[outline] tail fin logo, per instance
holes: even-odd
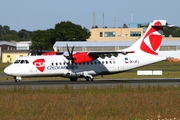
[[[33,64],[34,65],[35,65],[37,69],[41,72],[43,72],[45,68],[45,60],[43,59],[38,59],[34,61]]]
[[[159,21],[155,23],[154,26],[151,27],[144,37],[140,47],[141,50],[147,53],[154,54],[154,55],[158,55],[158,53],[156,52],[159,48],[161,44],[162,39],[162,35],[160,34],[154,33],[159,30],[163,30],[161,23]]]

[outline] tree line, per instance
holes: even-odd
[[[55,24],[55,27],[50,29],[44,30],[29,31],[24,29],[20,30],[21,31],[10,30],[10,27],[6,25],[4,26],[0,25],[0,40],[11,41],[17,41],[15,42],[22,41],[32,41],[32,45],[30,49],[33,50],[52,50],[53,48],[54,43],[57,41],[86,41],[90,36],[90,32],[87,28],[80,26],[82,25],[75,24],[69,21],[62,21],[62,22]]]
[[[1,24],[0,27],[0,40],[3,41],[1,40],[9,41],[13,41],[11,40],[19,42],[17,41],[27,41],[32,39],[32,36],[33,32],[25,30],[26,29],[23,29],[19,31],[18,32],[14,30],[10,30],[10,27],[6,25],[2,26]]]
[[[70,21],[62,21],[62,22],[55,24],[55,27],[50,29],[44,30],[29,31],[24,29],[20,30],[21,31],[10,30],[10,27],[6,25],[2,26],[1,24],[0,27],[0,40],[11,41],[17,41],[15,42],[22,41],[32,41],[31,51],[32,50],[52,50],[53,48],[54,43],[57,41],[86,41],[90,36],[91,35],[89,30],[87,28],[80,26],[82,25],[75,24]],[[180,28],[177,26],[173,27],[165,27],[164,29],[164,33],[165,37],[180,37]]]
[[[166,26],[164,29],[164,36],[167,37],[180,37],[180,27],[177,26],[171,27]]]
[[[64,20],[63,22],[59,23],[56,24],[54,28],[55,29],[40,30],[34,31],[32,38],[32,44],[31,49],[36,50],[40,48],[40,50],[52,50],[53,46],[56,41],[86,41],[90,36],[90,31],[84,27],[82,27],[79,25],[73,23],[69,21],[65,22]]]

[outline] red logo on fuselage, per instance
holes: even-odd
[[[41,72],[43,72],[45,68],[45,60],[43,59],[38,59],[34,61],[33,64],[34,65],[35,65],[37,69]]]

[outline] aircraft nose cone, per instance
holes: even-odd
[[[12,74],[11,73],[11,69],[10,71],[9,67],[7,67],[4,69],[4,73],[8,75]]]

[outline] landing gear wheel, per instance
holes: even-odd
[[[70,78],[71,81],[77,81],[77,78]]]
[[[93,81],[93,78],[88,77],[84,78],[87,80],[85,81]]]
[[[15,82],[20,82],[20,80],[19,79],[15,79]]]

